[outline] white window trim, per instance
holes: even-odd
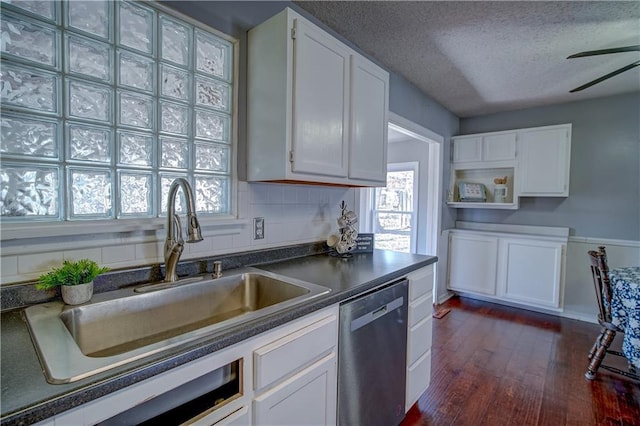
[[[387,172],[407,171],[414,171],[413,189],[414,195],[412,202],[411,223],[410,253],[417,253],[417,229],[418,207],[417,186],[419,182],[419,162],[403,162],[401,163],[388,163],[387,168]],[[368,232],[374,233],[374,195],[376,188],[370,188],[365,191],[365,202],[369,207],[366,215],[367,217],[365,226],[368,226]],[[399,211],[395,212],[393,213],[403,213]]]

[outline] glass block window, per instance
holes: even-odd
[[[132,1],[67,0],[61,1],[0,0],[2,9],[0,86],[1,116],[0,215],[3,221],[106,219],[157,217],[166,213],[166,196],[171,182],[178,177],[188,178],[195,192],[196,207],[200,214],[225,215],[232,213],[231,199],[233,146],[231,130],[234,117],[234,40],[193,21],[182,19],[152,4]],[[178,200],[177,210],[182,212],[184,200]]]

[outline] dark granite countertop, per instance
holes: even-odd
[[[245,323],[208,336],[167,353],[161,354],[72,383],[54,385],[47,383],[20,309],[3,313],[1,319],[1,424],[8,425],[32,424],[113,392],[234,344],[328,306],[339,303],[403,276],[414,270],[436,262],[438,258],[431,256],[414,255],[378,250],[371,253],[354,255],[349,259],[338,258],[323,254],[303,257],[254,266],[278,274],[329,287],[331,292],[308,302],[276,313],[258,321]]]

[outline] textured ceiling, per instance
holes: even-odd
[[[640,66],[583,91],[571,94],[570,90],[640,59],[640,53],[632,52],[573,59],[565,59],[576,52],[640,44],[640,2],[592,1],[548,2],[535,1],[495,2],[473,1],[463,2],[441,1],[404,2],[394,1],[295,1],[298,5],[379,61],[392,71],[402,76],[461,118],[503,111],[599,97],[636,91],[640,91]]]

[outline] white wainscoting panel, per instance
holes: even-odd
[[[587,254],[588,250],[595,250],[601,245],[606,247],[609,267],[640,266],[640,241],[618,240],[580,237],[570,237],[567,250],[565,291],[563,316],[596,323],[598,311],[594,287],[589,266]]]

